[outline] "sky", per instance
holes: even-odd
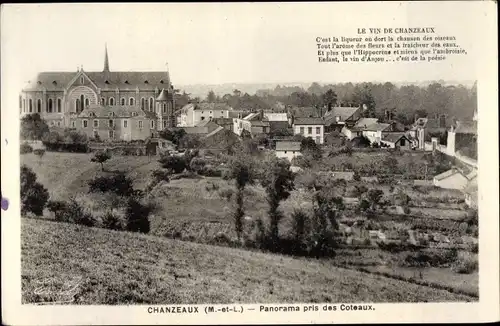
[[[408,3],[357,3],[318,3],[146,4],[64,4],[10,5],[2,7],[2,77],[9,80],[9,86],[20,90],[27,81],[42,71],[76,71],[81,66],[88,71],[102,71],[104,58],[104,45],[107,44],[111,70],[119,71],[150,70],[166,70],[167,64],[174,85],[234,83],[339,82],[375,81],[470,80],[475,80],[475,57],[478,50],[474,40],[478,38],[481,24],[463,24],[473,12],[483,8],[467,2],[456,3],[452,6],[436,2],[430,4]],[[416,63],[353,63],[347,64],[319,63],[317,58],[316,37],[356,37],[358,28],[381,27],[423,27],[434,26],[438,34],[456,36],[457,42],[469,52],[467,56],[451,57],[446,61],[432,64]]]

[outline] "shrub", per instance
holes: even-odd
[[[33,152],[37,157],[38,155],[38,157],[40,161],[43,157],[45,153],[45,149],[34,149]]]
[[[94,216],[78,203],[75,198],[71,198],[64,213],[63,218],[64,221],[72,222],[73,223],[91,227],[95,225],[96,223]]]
[[[127,202],[126,209],[126,229],[129,231],[134,232],[149,233],[150,229],[149,215],[155,210],[155,206],[152,202],[142,203],[139,199],[134,197],[130,197]]]
[[[414,252],[408,253],[404,259],[403,264],[409,267],[434,267],[449,266],[454,263],[457,259],[458,253],[456,249],[447,249],[441,250],[431,250]]]
[[[155,185],[163,181],[165,182],[169,182],[170,180],[169,176],[171,174],[166,171],[158,169],[156,169],[151,173],[152,179],[152,181],[154,184]]]
[[[49,194],[48,191],[41,183],[37,182],[37,177],[35,173],[28,167],[26,165],[22,165],[21,170],[20,184],[21,196],[21,213],[24,215],[30,212],[38,216],[42,216],[46,204],[49,198]]]
[[[232,189],[228,188],[227,189],[223,189],[219,191],[219,196],[222,198],[227,199],[225,200],[230,201],[233,195],[234,191]]]
[[[166,155],[162,155],[159,161],[159,162],[163,168],[169,169],[175,173],[180,173],[184,171],[186,167],[186,162],[184,158],[179,156]]]
[[[191,171],[193,171],[203,176],[206,168],[206,160],[200,157],[195,157],[191,159],[190,166]]]
[[[68,220],[66,220],[68,208],[68,205],[63,201],[52,201],[52,200],[47,203],[47,207],[49,211],[53,213],[56,221],[64,222],[68,222]]]
[[[107,212],[102,218],[104,228],[114,230],[123,230],[123,227],[121,217],[116,214],[112,212]]]
[[[31,145],[30,147],[30,145],[26,143],[22,143],[20,146],[20,154],[25,154],[33,152],[33,149]]]
[[[112,192],[118,195],[123,196],[129,196],[133,193],[132,180],[127,177],[124,173],[119,173],[115,175],[110,177],[103,176],[101,177],[96,177],[88,182],[90,192]]]
[[[95,162],[101,164],[101,171],[104,171],[104,165],[103,167],[104,162],[105,162],[111,158],[111,156],[108,151],[99,151],[94,154],[94,157],[91,158],[91,162]]]
[[[458,256],[458,260],[452,265],[452,271],[453,271],[460,274],[468,274],[472,273],[478,269],[478,260],[473,254],[465,252],[466,253],[462,253]]]

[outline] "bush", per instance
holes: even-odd
[[[190,166],[191,171],[193,171],[198,174],[203,175],[205,174],[206,164],[207,164],[205,160],[203,158],[199,157],[195,157],[191,159]]]
[[[102,218],[104,228],[114,230],[123,230],[122,220],[121,217],[116,214],[112,212],[107,212]]]
[[[30,212],[38,216],[42,216],[46,204],[49,198],[49,194],[48,191],[41,183],[37,182],[37,177],[35,173],[28,167],[26,165],[22,165],[21,170],[20,186],[21,190],[21,213],[24,215]]]
[[[309,217],[305,211],[301,210],[295,210],[292,214],[292,233],[295,247],[293,251],[297,253],[303,252],[307,250],[307,244],[306,240],[307,240],[310,227],[310,221]]]
[[[95,226],[96,222],[94,216],[78,203],[73,197],[69,202],[63,216],[63,220],[66,221],[90,227]]]
[[[68,222],[67,218],[68,206],[65,201],[52,201],[52,200],[47,203],[47,206],[48,210],[54,214],[54,218],[56,221],[63,222]]]
[[[33,147],[26,143],[24,143],[20,145],[20,154],[25,154],[33,152]]]
[[[452,271],[453,271],[460,274],[470,274],[477,270],[478,268],[478,261],[476,257],[472,254],[468,253],[461,253],[458,258],[458,259],[452,266]]]
[[[233,189],[229,188],[225,189],[223,189],[218,192],[220,193],[218,193],[220,197],[226,199],[228,201],[230,201],[234,193]]]
[[[162,155],[159,161],[159,162],[163,168],[169,169],[175,173],[179,173],[183,172],[186,168],[186,162],[184,158],[179,156],[166,155]]]
[[[101,166],[101,171],[104,171],[104,168],[103,163],[112,158],[109,152],[107,151],[99,151],[94,154],[94,157],[91,158],[91,162],[99,163]]]
[[[129,231],[134,232],[149,233],[150,229],[149,215],[155,210],[154,204],[150,202],[146,203],[143,203],[137,198],[132,197],[128,199],[126,207],[126,229]]]
[[[40,161],[41,160],[45,153],[45,149],[35,149],[33,150],[33,154],[34,154],[39,157]]]
[[[458,253],[456,249],[446,249],[442,250],[430,250],[424,251],[412,252],[406,255],[403,262],[404,265],[410,267],[436,267],[449,266],[453,264],[457,259]]]
[[[89,188],[89,192],[112,192],[118,195],[123,196],[130,196],[134,191],[132,185],[132,180],[126,177],[124,173],[119,173],[115,175],[110,177],[102,176],[104,177],[97,177],[93,179],[88,181]]]

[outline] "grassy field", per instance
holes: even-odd
[[[152,159],[150,163],[148,157],[142,156],[114,156],[104,164],[106,172],[101,172],[101,168],[99,164],[91,162],[92,154],[76,153],[46,152],[41,161],[33,154],[27,154],[21,155],[21,164],[25,164],[31,168],[37,175],[39,181],[48,189],[52,199],[62,200],[73,194],[87,192],[87,181],[98,175],[108,174],[118,170],[127,172],[127,174],[133,178],[135,187],[140,188],[144,187],[152,170],[159,166],[157,160]]]
[[[383,277],[335,267],[321,261],[301,259],[191,243],[151,236],[84,227],[76,225],[38,220],[22,219],[22,303],[30,303],[62,301],[78,304],[201,303],[236,303],[345,302],[420,302],[473,301],[470,297]]]

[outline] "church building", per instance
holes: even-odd
[[[84,109],[100,107],[135,107],[149,114],[154,112],[156,130],[161,130],[168,127],[175,127],[176,121],[174,114],[174,90],[168,71],[140,72],[119,72],[110,70],[107,47],[106,46],[103,71],[91,72],[84,71],[82,67],[75,72],[41,72],[23,88],[19,98],[19,106],[22,116],[33,113],[39,113],[42,118],[46,120],[49,125],[69,128],[73,127]]]

